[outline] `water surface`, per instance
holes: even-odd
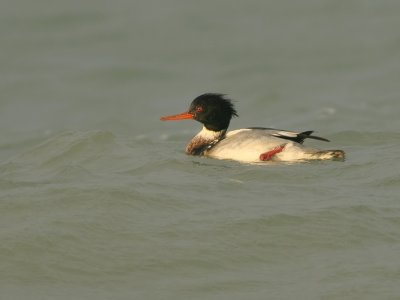
[[[2,40],[0,84],[0,286],[3,299],[376,299],[397,299],[400,292],[400,224],[399,185],[400,41],[398,32],[400,5],[397,1],[320,1],[306,0],[297,2],[227,1],[193,3],[178,1],[42,1],[5,1],[0,12],[0,35]],[[185,143],[201,128],[196,122],[163,123],[159,116],[185,111],[192,99],[204,92],[227,92],[235,101],[240,117],[231,122],[231,127],[263,126],[297,130],[313,130],[333,142],[307,141],[309,146],[344,149],[347,154],[346,162],[254,165],[186,156],[184,152]]]

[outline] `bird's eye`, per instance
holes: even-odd
[[[201,106],[196,106],[195,110],[198,114],[199,113],[203,112],[203,107]]]

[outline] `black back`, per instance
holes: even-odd
[[[256,127],[250,127],[249,129],[270,130],[277,131],[277,133],[272,134],[273,136],[288,140],[289,140],[302,144],[306,138],[308,138],[322,141],[329,142],[329,140],[321,137],[312,135],[313,131],[306,131],[298,133],[287,131],[289,135],[285,135],[285,130],[276,129],[272,128]]]

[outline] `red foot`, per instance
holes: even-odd
[[[260,160],[263,161],[268,161],[272,159],[274,155],[275,155],[283,151],[285,147],[285,144],[282,145],[277,147],[272,150],[269,151],[261,154],[259,157]]]

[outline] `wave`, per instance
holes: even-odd
[[[3,163],[0,167],[0,173],[3,177],[16,179],[37,181],[49,179],[87,178],[93,175],[92,169],[96,169],[96,166],[101,165],[101,160],[107,166],[107,159],[111,159],[123,155],[124,150],[127,154],[127,147],[122,144],[118,143],[116,136],[110,132],[106,131],[76,131],[74,132],[64,132],[48,139]]]

